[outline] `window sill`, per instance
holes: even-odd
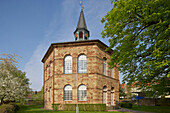
[[[84,102],[88,100],[86,100],[78,100],[78,102]]]

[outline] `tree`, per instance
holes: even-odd
[[[126,94],[125,93],[125,88],[122,88],[120,82],[119,83],[119,98],[123,98],[121,97],[125,98]]]
[[[115,67],[118,62],[119,66],[119,70],[124,74],[123,80],[131,84],[136,81],[140,81],[138,83],[143,91],[148,92],[148,96],[152,96],[169,95],[170,89],[170,58],[170,2],[167,0],[116,0],[114,1],[112,0],[113,8],[106,14],[104,18],[102,18],[101,22],[106,24],[105,25],[104,29],[101,34],[103,38],[109,38],[110,46],[106,49],[107,51],[113,48],[113,53],[111,57],[111,60],[109,64],[111,68]]]
[[[35,93],[31,96],[32,100],[37,101],[43,101],[43,90],[44,86],[42,86],[41,91],[37,91],[39,92],[35,91]]]
[[[18,101],[25,98],[25,97],[28,93],[30,89],[29,88],[29,79],[26,78],[25,73],[18,69],[16,65],[18,62],[18,56],[14,54],[15,55],[7,54],[1,54],[0,61],[0,103],[6,103],[11,102]]]

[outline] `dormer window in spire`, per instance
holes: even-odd
[[[79,35],[79,39],[83,39],[83,34],[80,30]]]

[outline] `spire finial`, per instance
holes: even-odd
[[[80,1],[81,9],[82,11],[84,7],[83,8],[83,3],[84,2]]]

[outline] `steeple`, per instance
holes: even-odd
[[[74,32],[75,37],[75,41],[88,40],[90,36],[89,31],[87,29],[86,22],[84,16],[83,10],[83,6],[81,3],[81,10],[80,14],[79,19],[76,30]]]

